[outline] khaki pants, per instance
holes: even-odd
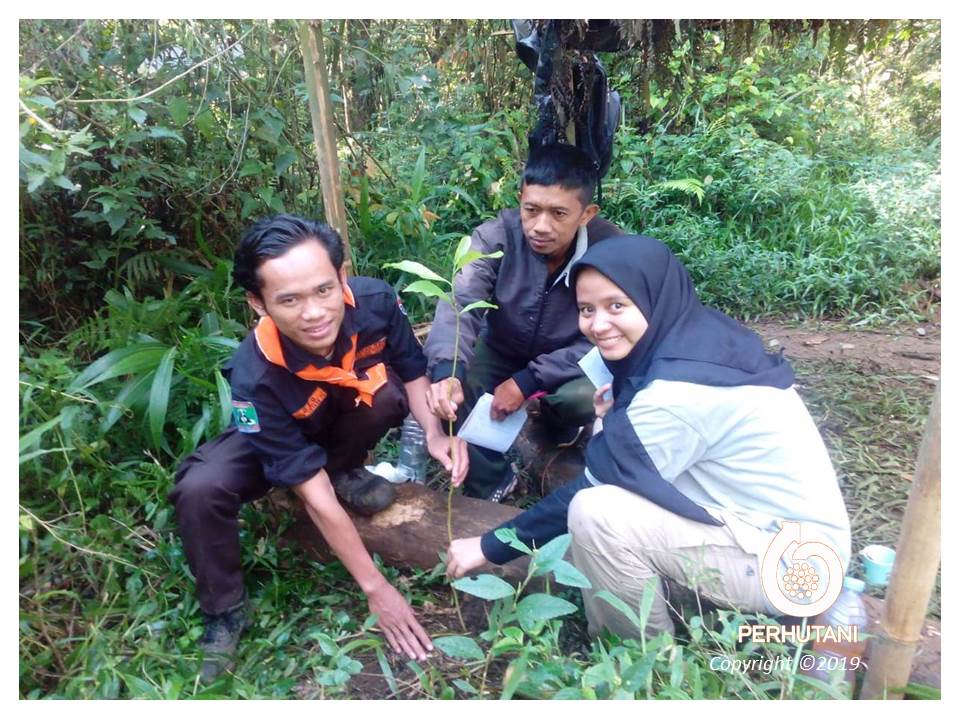
[[[574,497],[569,509],[568,524],[573,539],[571,549],[573,564],[590,579],[593,587],[583,593],[590,635],[595,635],[604,625],[622,637],[638,637],[639,631],[629,619],[606,601],[595,596],[597,591],[606,590],[617,596],[637,612],[648,580],[654,577],[656,595],[645,631],[649,637],[664,631],[673,634],[674,625],[665,595],[663,578],[669,579],[694,591],[718,605],[737,607],[746,612],[771,612],[761,588],[758,557],[742,549],[726,526],[710,526],[680,517],[634,493],[612,485],[602,485],[581,491]]]

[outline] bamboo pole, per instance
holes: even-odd
[[[324,53],[322,29],[320,21],[305,21],[299,22],[300,42],[305,72],[305,85],[308,96],[323,197],[326,222],[336,230],[342,238],[345,250],[344,269],[348,275],[352,273],[352,255],[348,236],[346,215],[340,178],[337,150],[337,142],[332,105],[330,101],[328,76]]]
[[[904,692],[890,692],[907,686],[912,665],[940,562],[941,502],[941,466],[940,457],[941,439],[940,384],[938,383],[927,422],[898,543],[896,557],[878,635],[870,641],[869,664],[860,699],[902,699]]]

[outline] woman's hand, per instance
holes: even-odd
[[[613,405],[613,399],[605,400],[603,396],[612,389],[612,384],[608,383],[597,389],[593,396],[593,405],[596,417],[601,420]]]
[[[451,578],[459,578],[482,566],[486,561],[481,548],[481,536],[458,539],[452,541],[447,550],[447,576]]]

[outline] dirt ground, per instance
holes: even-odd
[[[906,374],[939,378],[941,354],[941,326],[939,314],[931,322],[900,325],[892,328],[860,330],[842,322],[828,321],[790,325],[774,322],[748,323],[763,339],[768,349],[784,348],[784,355],[790,359],[817,361],[837,360],[854,362],[869,370],[901,371]]]

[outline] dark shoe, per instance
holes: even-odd
[[[396,489],[394,485],[385,479],[368,471],[363,466],[347,471],[343,471],[333,474],[331,481],[336,494],[347,507],[360,515],[371,516],[389,507],[395,499]]]
[[[249,605],[245,601],[238,606],[221,614],[204,616],[205,631],[198,644],[204,654],[200,674],[201,682],[210,683],[227,670],[232,669],[234,657],[241,634],[251,623]]]
[[[517,482],[517,477],[516,470],[511,463],[506,472],[504,478],[498,486],[488,495],[486,499],[491,502],[500,503],[516,488]]]

